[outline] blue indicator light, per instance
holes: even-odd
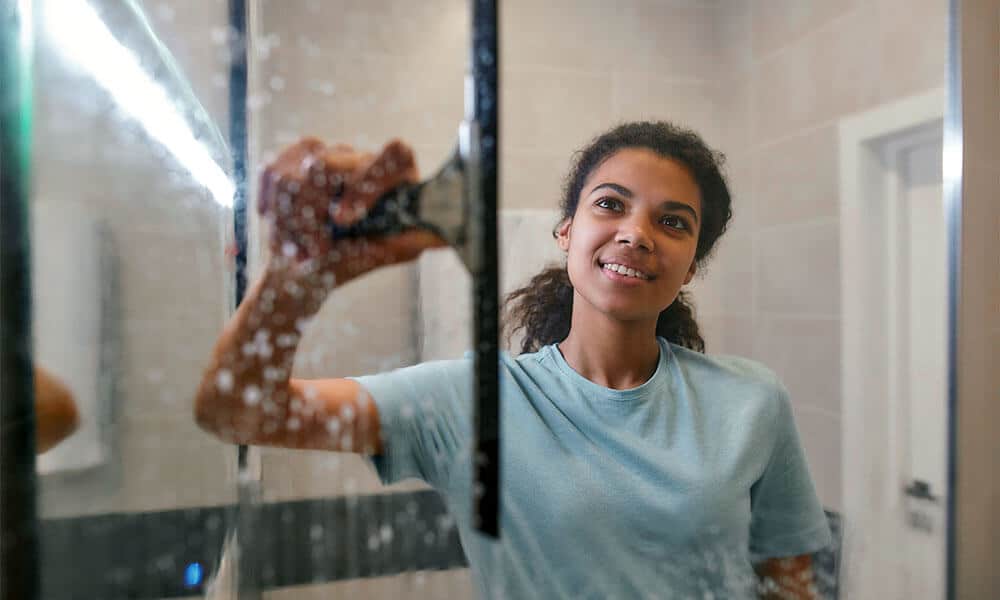
[[[190,564],[185,568],[184,575],[184,581],[186,586],[190,587],[194,587],[198,585],[202,582],[203,574],[203,570],[200,563],[195,562]]]

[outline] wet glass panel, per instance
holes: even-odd
[[[73,1],[33,3],[34,65],[34,137],[31,198],[35,359],[37,368],[70,393],[79,419],[74,433],[38,457],[43,597],[172,597],[197,594],[218,560],[235,499],[235,449],[201,432],[192,419],[191,400],[212,342],[231,312],[234,298],[232,256],[233,188],[229,150],[221,131],[225,127],[229,57],[226,46],[213,38],[212,31],[225,23],[225,6],[218,2],[153,3]],[[48,415],[40,404],[39,419]]]
[[[39,459],[41,513],[53,536],[70,536],[42,569],[65,570],[80,551],[105,565],[89,573],[137,598],[171,596],[164,574],[179,574],[192,592],[209,576],[236,587],[214,591],[217,598],[414,597],[750,597],[754,596],[907,598],[922,592],[944,595],[945,244],[940,173],[947,15],[944,2],[757,0],[503,3],[500,13],[501,292],[563,316],[564,325],[517,330],[517,314],[507,313],[500,541],[484,538],[472,528],[471,374],[473,277],[454,248],[427,249],[418,258],[371,271],[338,287],[312,311],[306,277],[255,292],[261,310],[236,326],[244,342],[209,359],[233,313],[233,184],[226,124],[232,53],[245,51],[249,62],[248,110],[248,294],[277,258],[296,259],[311,243],[304,237],[275,240],[275,219],[307,190],[321,193],[313,219],[343,192],[332,176],[362,170],[393,139],[403,140],[425,179],[453,157],[464,112],[471,12],[467,1],[248,1],[246,39],[241,43],[224,2],[64,2],[36,2],[36,115],[32,197],[37,361],[72,390],[82,417],[78,432]],[[713,151],[698,168],[682,158],[614,152],[582,171],[582,188],[571,186],[577,152],[617,123],[662,119],[693,130]],[[664,280],[676,275],[687,313],[642,374],[632,361],[616,371],[599,357],[632,355],[626,334],[655,323]],[[685,209],[653,216],[651,196],[692,206],[702,240],[728,194],[733,215],[714,244],[700,246],[684,232]],[[283,171],[272,191],[261,185],[303,137],[320,140],[325,168]],[[207,380],[207,401],[236,415],[237,426],[198,429],[191,400]],[[360,440],[372,404],[379,410],[381,453]],[[334,264],[345,266],[375,246],[338,245]],[[593,198],[594,174],[628,189]],[[375,374],[350,398],[341,378]],[[706,183],[714,163],[726,178],[727,195]],[[222,549],[239,510],[249,524]],[[252,442],[237,478],[237,441]],[[552,230],[572,215],[574,238]],[[638,132],[620,147],[649,147]]]

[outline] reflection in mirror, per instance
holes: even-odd
[[[224,252],[232,236],[226,151],[212,123],[225,122],[230,33],[224,2],[77,2],[81,24],[88,6],[120,46],[92,41],[65,53],[86,26],[48,41],[45,2],[38,3],[34,223],[38,356],[74,392],[80,411],[80,429],[42,460],[42,517],[62,526],[110,527],[110,518],[157,534],[122,546],[139,555],[181,538],[212,555],[172,554],[150,565],[97,571],[130,582],[146,598],[170,595],[152,583],[164,572],[227,582],[241,556],[259,567],[239,589],[269,597],[666,597],[907,598],[924,591],[943,597],[944,551],[943,311],[943,221],[937,221],[946,6],[938,2],[666,1],[503,3],[501,18],[501,277],[503,294],[516,293],[503,315],[507,334],[502,364],[501,533],[498,541],[478,535],[471,526],[471,277],[456,252],[426,230],[362,242],[330,238],[328,223],[351,224],[385,192],[433,173],[451,156],[462,111],[470,10],[463,0],[340,2],[257,0],[249,4],[250,279],[243,305],[231,315],[232,273]],[[262,494],[251,506],[235,503],[235,449],[219,442],[252,444]],[[220,563],[226,529],[237,509],[255,515],[254,543],[230,542]],[[109,83],[96,69],[146,73],[145,83]],[[143,121],[161,94],[176,111]],[[133,106],[121,86],[145,94]],[[88,64],[92,47],[107,51]]]

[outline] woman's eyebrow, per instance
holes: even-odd
[[[613,190],[626,197],[626,198],[630,198],[633,196],[633,192],[627,188],[619,184],[610,182],[605,182],[607,183],[602,183],[594,187],[591,192],[592,193],[602,188],[608,188]]]
[[[698,214],[693,207],[686,203],[673,200],[665,200],[660,207],[669,210],[678,210],[686,212],[690,214],[696,224],[699,222]],[[619,184],[611,182],[605,182],[596,186],[591,190],[591,194],[602,188],[608,188],[613,190],[627,198],[632,198],[634,194],[631,190]]]

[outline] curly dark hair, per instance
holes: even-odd
[[[678,161],[689,169],[701,192],[702,216],[695,258],[700,267],[707,261],[718,239],[723,235],[732,216],[730,193],[722,170],[725,160],[724,154],[710,149],[699,135],[692,131],[668,122],[625,122],[600,135],[574,154],[571,169],[564,181],[560,223],[575,214],[584,183],[593,171],[616,152],[628,148],[648,149],[663,157]],[[515,332],[523,329],[525,333],[521,346],[521,352],[533,352],[546,345],[561,341],[569,334],[572,313],[573,289],[565,264],[546,268],[532,278],[527,285],[508,294],[505,300],[508,344]],[[685,292],[680,292],[674,302],[659,314],[655,333],[671,342],[704,353],[705,345],[693,314],[693,308]]]

